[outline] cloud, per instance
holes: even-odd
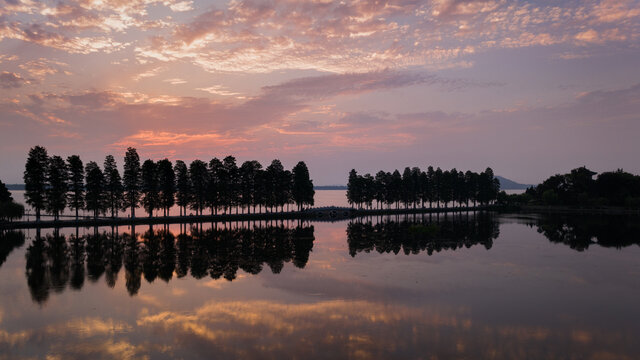
[[[278,85],[262,87],[264,92],[268,96],[290,97],[314,99],[321,99],[341,95],[349,95],[366,93],[374,91],[387,90],[416,85],[438,85],[449,90],[457,90],[469,87],[479,87],[500,86],[500,83],[483,83],[470,80],[442,78],[435,75],[423,72],[407,71],[394,71],[387,69],[387,70],[359,73],[334,74],[294,79]]]
[[[0,88],[5,89],[19,88],[26,84],[30,84],[29,80],[24,79],[20,74],[12,73],[13,72],[2,71],[0,74]]]

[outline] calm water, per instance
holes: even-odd
[[[640,359],[640,261],[640,222],[635,218],[552,217],[478,214],[462,214],[451,217],[379,218],[333,223],[308,223],[288,222],[200,225],[194,228],[135,227],[136,236],[131,236],[131,229],[77,229],[63,229],[59,234],[48,232],[5,233],[0,241],[0,358],[100,359],[169,358],[332,358],[515,359]]]

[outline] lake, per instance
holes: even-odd
[[[95,359],[323,358],[490,359],[640,359],[640,235],[640,222],[634,217],[553,216],[481,213],[461,213],[453,215],[419,215],[365,218],[333,223],[288,221],[160,226],[68,229],[3,233],[0,242],[0,358]]]

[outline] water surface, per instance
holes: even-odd
[[[428,358],[639,359],[640,311],[639,221],[628,217],[553,217],[462,213],[454,215],[370,218],[338,223],[278,222],[154,226],[109,228],[7,233],[0,240],[0,358],[206,358]]]

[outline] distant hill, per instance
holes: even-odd
[[[25,190],[25,185],[23,184],[6,184],[7,189],[10,190]]]
[[[500,182],[500,190],[525,190],[534,185],[522,184],[518,183],[500,176],[496,176],[497,180],[498,178]]]

